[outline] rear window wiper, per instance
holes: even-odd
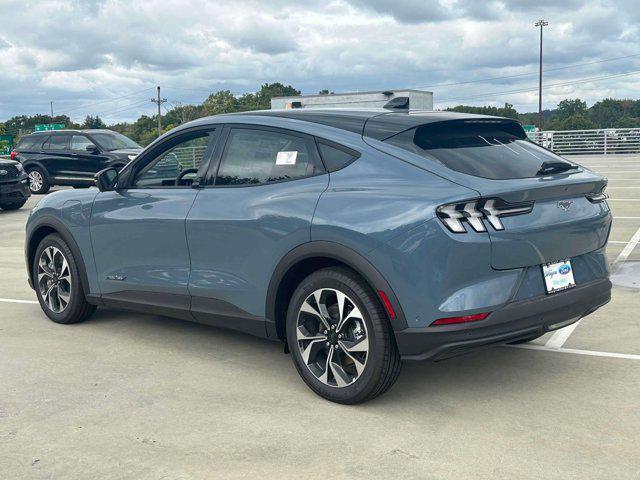
[[[558,161],[546,161],[542,163],[540,168],[536,174],[536,176],[546,175],[552,173],[558,173],[570,170],[578,169],[578,165],[574,165],[566,162]]]

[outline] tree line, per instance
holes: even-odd
[[[543,111],[543,130],[565,130],[607,128],[640,128],[640,100],[622,100],[609,98],[600,101],[589,107],[581,99],[566,99],[561,101],[556,108]],[[221,90],[210,94],[201,104],[187,105],[177,105],[163,113],[161,120],[163,133],[183,123],[199,118],[212,115],[265,109],[269,109],[271,98],[279,96],[291,96],[300,95],[301,91],[291,86],[278,83],[264,83],[258,91],[237,96],[228,90]],[[4,134],[13,135],[16,140],[20,132],[27,133],[33,131],[36,124],[61,123],[72,129],[99,128],[108,128],[119,132],[146,146],[157,137],[157,115],[143,115],[133,122],[124,122],[106,125],[100,117],[89,115],[79,124],[66,115],[51,116],[38,114],[31,116],[21,115],[15,116],[0,124],[0,135]],[[537,112],[519,113],[511,104],[505,103],[503,107],[485,106],[469,106],[461,105],[446,109],[452,111],[501,116],[517,119],[524,124],[537,124]],[[334,92],[324,89],[319,94],[329,95]]]
[[[571,130],[613,128],[640,128],[640,100],[620,99],[608,98],[597,102],[590,107],[582,99],[563,99],[555,109],[548,109],[542,111],[543,123],[543,130]],[[505,103],[504,107],[478,107],[462,105],[446,109],[452,111],[490,115],[507,117],[516,119],[526,125],[538,125],[537,112],[523,113],[517,112],[510,103]]]

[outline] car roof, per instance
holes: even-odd
[[[29,134],[23,136],[23,138],[29,136],[35,136],[63,134],[69,134],[80,133],[85,134],[108,133],[118,133],[114,131],[107,129],[62,129],[58,130],[48,130],[33,132]]]
[[[248,115],[286,118],[321,124],[349,131],[378,140],[383,140],[406,130],[422,125],[431,123],[455,120],[500,121],[517,122],[508,118],[448,111],[440,111],[408,110],[396,111],[379,108],[363,109],[333,108],[321,109],[308,109],[295,109],[251,111],[227,115],[241,116]]]

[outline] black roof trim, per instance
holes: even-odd
[[[348,131],[377,140],[383,140],[406,130],[422,125],[437,122],[456,120],[501,121],[518,121],[509,118],[444,111],[391,111],[383,109],[322,109],[308,108],[304,109],[250,111],[232,115],[248,115],[267,116],[293,119],[320,124]]]

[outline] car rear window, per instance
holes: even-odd
[[[427,158],[437,161],[449,168],[462,173],[490,179],[534,178],[539,172],[544,162],[560,162],[567,163],[563,159],[528,140],[521,126],[517,122],[484,120],[454,120],[432,123],[416,127],[388,138],[384,141]]]
[[[30,137],[22,137],[19,141],[16,148],[18,151],[25,152],[34,151],[39,149],[45,137],[41,136],[34,136]]]

